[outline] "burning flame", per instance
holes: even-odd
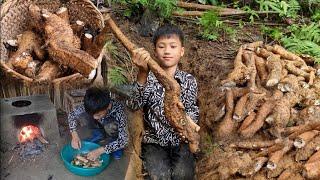
[[[38,127],[31,125],[27,125],[29,126],[24,126],[21,130],[19,134],[19,137],[18,138],[21,143],[25,142],[29,140],[31,141],[35,138],[37,138],[40,134],[41,133]]]

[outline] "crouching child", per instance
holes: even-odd
[[[77,131],[77,124],[79,123],[80,119],[84,121],[85,127],[89,132],[91,136],[84,140],[99,143],[105,146],[94,150],[88,153],[88,159],[94,160],[98,158],[101,154],[105,153],[110,154],[116,159],[120,159],[123,153],[123,148],[127,145],[128,141],[128,135],[126,129],[127,118],[124,109],[124,107],[121,103],[111,99],[110,94],[107,90],[100,89],[94,87],[87,90],[84,97],[84,103],[73,110],[68,116],[68,122],[72,138],[71,143],[72,147],[76,149],[81,149],[81,140]]]

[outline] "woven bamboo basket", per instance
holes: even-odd
[[[94,30],[102,29],[104,26],[103,16],[90,0],[7,0],[1,7],[1,39],[0,43],[1,49],[1,53],[0,66],[5,76],[21,81],[25,84],[31,85],[34,81],[34,79],[28,77],[18,72],[6,65],[6,63],[9,59],[8,58],[9,53],[4,44],[7,40],[14,39],[28,28],[28,22],[30,21],[30,17],[28,13],[28,7],[33,3],[40,7],[48,10],[51,12],[57,11],[61,7],[67,7],[71,24],[77,20],[81,20],[89,27]],[[74,76],[74,74],[69,74],[66,76]],[[60,79],[61,77],[58,78],[54,80]]]

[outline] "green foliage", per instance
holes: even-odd
[[[218,0],[198,0],[198,2],[202,4],[206,4],[217,5],[218,4]]]
[[[307,54],[312,56],[315,57],[315,61],[316,63],[320,63],[320,46],[317,44],[311,41],[307,40],[302,40],[292,37],[288,37],[290,38],[282,38],[281,40],[285,48],[289,50],[298,54]]]
[[[277,28],[273,28],[265,26],[261,26],[262,33],[270,37],[275,40],[279,41],[283,36],[285,34],[283,34],[281,29]]]
[[[165,18],[169,18],[171,15],[173,11],[177,9],[177,0],[120,0],[119,2],[127,6],[128,8],[125,10],[124,15],[127,17],[131,17],[139,14],[142,10],[143,8],[147,8],[152,11],[159,15],[161,17]]]
[[[286,28],[286,30],[290,32],[284,33],[282,29],[278,28],[274,28],[262,26],[261,29],[264,34],[268,36],[277,41],[281,42],[284,47],[290,51],[299,54],[306,54],[314,57],[316,62],[320,63],[320,24],[312,23],[308,25],[292,25]]]
[[[200,25],[201,25],[203,30],[202,35],[202,37],[208,40],[212,40],[213,41],[217,40],[221,33],[225,33],[226,34],[233,40],[237,39],[236,38],[236,30],[231,27],[229,27],[222,22],[224,21],[221,21],[216,10],[211,10],[204,13],[199,20]]]
[[[127,79],[125,75],[125,70],[122,68],[118,66],[116,66],[114,67],[109,69],[108,72],[108,80],[111,84],[111,86],[115,86],[122,85],[126,83],[127,83]]]
[[[320,9],[317,9],[313,14],[311,17],[311,19],[315,22],[319,22],[320,20]],[[320,2],[319,3],[320,5]]]
[[[243,22],[240,18],[238,25],[238,26],[241,30],[244,26],[245,24],[245,22]]]
[[[160,16],[166,18],[170,17],[173,11],[176,9],[177,5],[177,0],[152,0],[155,2],[153,3],[152,3],[151,7],[155,12],[159,12]]]
[[[282,38],[281,37],[281,41],[284,46],[284,47],[293,52],[300,54],[307,54],[312,56],[316,58],[316,62],[320,63],[320,45],[319,47],[320,41],[320,24],[312,23],[309,25],[303,25],[301,26],[297,25],[293,25],[288,28],[290,30],[290,34],[289,35]]]
[[[297,0],[255,0],[259,5],[260,12],[261,11],[274,11],[278,13],[280,17],[297,18],[298,14],[298,11],[302,8]]]
[[[223,23],[220,19],[217,12],[213,10],[210,10],[202,15],[200,19],[200,24],[203,28],[204,29],[202,35],[205,39],[212,40],[217,40],[217,39],[219,36],[219,32],[221,28]]]
[[[318,44],[320,44],[320,21],[318,24],[314,23],[312,23],[309,25],[303,25],[301,26],[297,25],[293,25],[288,28],[289,30],[290,28],[291,36],[292,36],[297,39],[304,40],[308,40]]]
[[[249,14],[249,17],[250,23],[254,23],[255,18],[259,19],[259,16],[256,12],[256,11],[252,9],[248,6],[244,6],[243,9],[245,11]]]

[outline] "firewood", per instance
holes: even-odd
[[[27,67],[28,63],[33,60],[32,56],[30,55],[34,52],[39,60],[43,59],[45,54],[44,50],[41,49],[41,41],[36,34],[31,31],[25,31],[18,39],[18,51],[14,52],[12,56],[9,60],[9,66],[12,65],[15,67],[24,71]]]
[[[35,78],[36,82],[43,83],[43,82],[47,82],[51,81],[59,76],[61,72],[58,64],[49,60],[48,60],[44,62],[44,63],[41,67],[38,74]]]
[[[178,1],[177,6],[183,8],[193,9],[206,10],[216,10],[220,16],[235,15],[244,15],[249,13],[247,12],[242,10],[229,8],[225,8],[217,6],[209,5],[202,5],[202,4],[186,2]],[[258,11],[254,13],[260,14],[264,14],[273,13],[275,12],[269,11]],[[173,14],[176,15],[187,14],[182,12],[177,11],[174,11]],[[205,12],[201,11],[196,11],[198,12],[198,16],[200,16]]]
[[[203,15],[205,12],[203,11],[180,11],[182,12],[178,11],[174,11],[173,10],[172,15],[177,16],[182,16],[186,17],[193,16],[199,16],[199,17]]]
[[[51,58],[55,61],[61,65],[67,66],[79,72],[87,78],[92,79],[95,75],[98,64],[97,60],[90,55],[84,51],[80,50],[80,43],[76,40],[76,36],[74,35],[70,24],[67,23],[62,19],[56,15],[51,13],[47,11],[42,12],[42,16],[45,20],[45,33],[47,38],[48,44],[48,51]]]
[[[301,134],[296,138],[294,142],[294,146],[297,148],[301,148],[303,147],[309,142],[316,136],[320,133],[319,131],[315,130],[310,130],[312,131],[308,131]]]
[[[276,55],[271,55],[273,56],[268,57],[267,61],[267,65],[269,72],[268,81],[267,79],[266,86],[269,87],[274,86],[278,84],[280,81],[282,70],[282,66],[280,60],[280,56]]]
[[[49,144],[49,143],[41,134],[41,132],[37,137],[40,142],[44,144]]]
[[[166,72],[159,66],[157,62],[150,58],[148,61],[148,66],[155,75],[160,83],[162,84],[165,89],[164,106],[165,115],[171,125],[189,141],[190,151],[194,153],[199,151],[199,145],[200,137],[197,130],[199,130],[199,126],[192,122],[191,118],[187,118],[186,114],[185,114],[183,105],[180,100],[180,87],[176,80],[172,77],[168,76]],[[124,35],[111,18],[110,15],[106,14],[105,21],[116,36],[129,51],[136,49],[136,45],[129,41],[129,39]]]

